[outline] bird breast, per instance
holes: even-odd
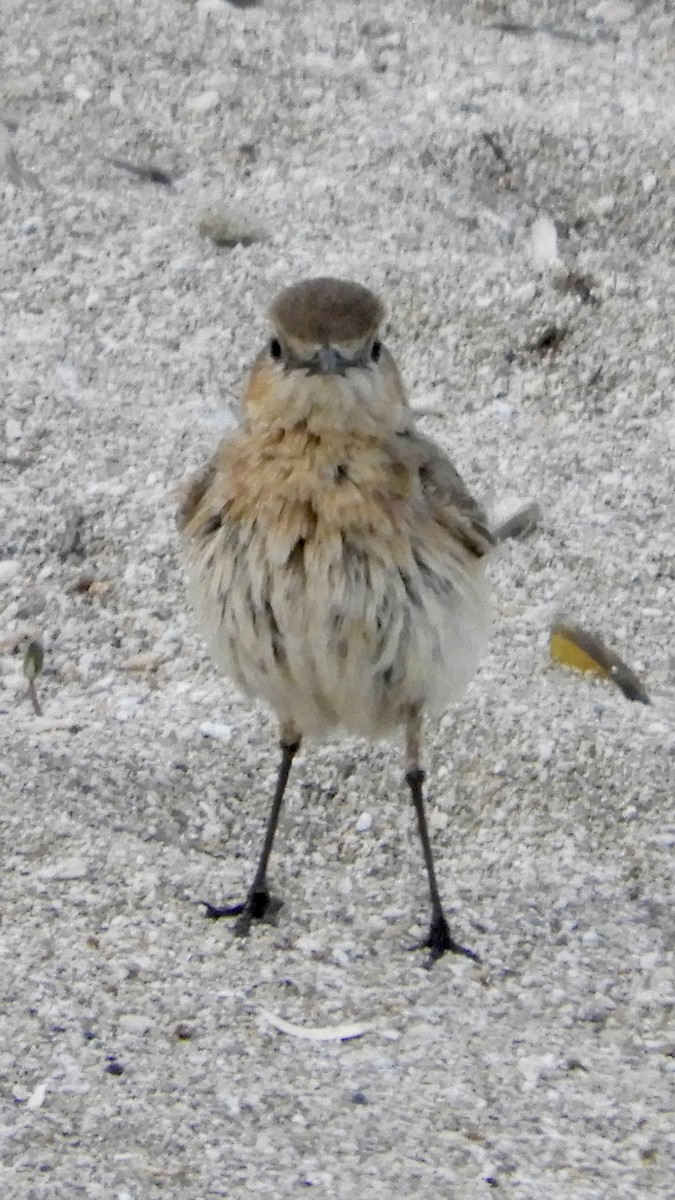
[[[183,531],[189,547],[191,598],[213,656],[225,673],[248,695],[267,703],[282,721],[291,721],[303,736],[319,736],[336,727],[370,737],[383,735],[404,721],[413,707],[437,713],[464,692],[487,642],[489,619],[483,564],[434,515],[424,497],[418,475],[385,444],[372,437],[320,437],[301,429],[257,435],[244,430],[222,446],[197,491]]]

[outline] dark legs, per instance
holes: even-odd
[[[442,907],[436,876],[424,807],[423,786],[425,775],[419,764],[420,750],[421,718],[416,712],[410,718],[407,728],[407,758],[406,781],[410,789],[415,810],[428,878],[431,903],[431,923],[428,937],[422,945],[430,949],[430,953],[424,965],[429,968],[447,951],[463,954],[479,962],[479,956],[473,951],[458,944],[452,937]]]
[[[294,733],[288,737],[289,731],[283,728],[280,742],[282,754],[272,805],[268,819],[263,846],[255,875],[245,901],[236,905],[220,907],[205,902],[206,914],[209,918],[232,917],[236,916],[235,933],[239,936],[247,936],[252,920],[262,918],[273,903],[267,889],[266,875],[285,790],[294,757],[300,747],[300,737]]]
[[[406,777],[415,810],[428,878],[431,903],[431,922],[428,936],[422,944],[431,951],[424,964],[428,969],[446,952],[454,952],[479,961],[479,956],[473,951],[460,945],[451,935],[441,902],[436,876],[424,805],[423,786],[425,775],[420,765],[421,715],[416,710],[409,715],[406,727]],[[244,901],[230,906],[216,906],[204,901],[207,916],[211,918],[236,917],[235,934],[246,937],[253,920],[259,920],[279,906],[270,896],[267,886],[267,869],[286,787],[293,761],[300,746],[300,735],[290,726],[283,725],[281,729],[280,743],[282,755],[263,845],[254,878]]]

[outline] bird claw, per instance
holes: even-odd
[[[478,963],[481,961],[479,955],[474,951],[457,943],[450,933],[449,927],[445,917],[442,913],[433,917],[428,936],[424,941],[409,948],[410,950],[429,949],[430,953],[421,966],[430,971],[436,961],[447,952],[463,955]]]
[[[245,907],[245,902],[230,906],[220,906],[214,905],[207,901],[203,900],[199,902],[205,906],[205,917],[215,920],[224,917],[230,917],[237,916],[243,912]]]
[[[269,923],[274,923],[273,918],[282,906],[283,902],[270,896],[266,889],[252,889],[244,902],[228,906],[216,906],[206,901],[202,901],[205,907],[205,917],[212,919],[218,919],[222,917],[237,917],[234,932],[236,936],[243,937],[248,936],[252,921],[264,920]]]

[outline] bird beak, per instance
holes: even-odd
[[[286,360],[285,367],[286,371],[303,370],[309,375],[329,376],[334,375],[344,376],[348,368],[359,364],[327,344],[322,346],[310,357],[305,359],[297,358],[290,353]]]
[[[347,360],[338,352],[329,346],[324,346],[317,352],[317,369],[320,374],[344,374],[347,363]]]
[[[326,375],[345,375],[347,367],[351,365],[350,360],[329,345],[323,345],[305,365],[311,374]]]

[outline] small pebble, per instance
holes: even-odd
[[[531,246],[532,258],[535,266],[541,268],[553,265],[558,262],[558,247],[556,226],[549,216],[542,215],[533,222],[531,233]]]
[[[201,723],[199,727],[200,734],[204,737],[227,742],[231,741],[234,731],[233,726],[223,723],[206,721]]]
[[[232,248],[237,245],[248,246],[265,239],[266,234],[262,229],[249,222],[246,218],[234,214],[222,213],[211,211],[203,214],[199,221],[198,230],[201,235],[208,238],[220,247]]]
[[[71,881],[86,878],[89,872],[89,865],[84,859],[77,857],[72,857],[43,868],[38,873],[40,879],[55,881]]]
[[[220,93],[214,89],[211,89],[188,99],[185,103],[185,107],[188,111],[198,115],[205,115],[215,109],[220,104]]]
[[[14,559],[0,560],[0,586],[4,585],[12,581],[18,573],[18,564]]]
[[[149,1031],[152,1027],[153,1023],[151,1019],[140,1014],[134,1013],[123,1013],[118,1019],[119,1025],[128,1032],[139,1034],[143,1034]]]

